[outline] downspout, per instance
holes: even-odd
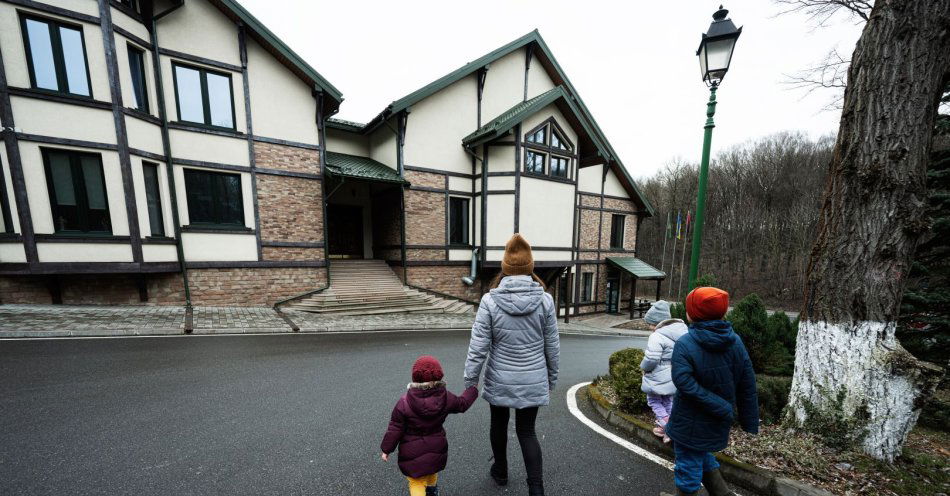
[[[477,278],[477,262],[478,258],[479,248],[475,248],[472,252],[470,276],[465,276],[461,278],[462,282],[468,286],[472,286]]]
[[[325,93],[315,84],[313,94],[316,99],[316,113],[315,117],[317,125],[320,163],[322,177],[321,184],[321,191],[324,197],[321,203],[323,223],[323,241],[324,259],[326,263],[326,284],[323,289],[329,288],[331,283],[330,267],[331,263],[328,251],[328,231],[327,206],[330,196],[326,194],[327,176],[325,123],[326,117],[323,110]],[[339,186],[333,191],[335,192],[342,184],[342,180]],[[273,307],[277,308],[278,303]]]
[[[153,72],[156,83],[156,91],[163,144],[163,150],[165,157],[166,173],[170,198],[177,256],[182,275],[186,305],[186,314],[191,315],[192,305],[189,282],[183,247],[182,236],[177,198],[177,187],[175,182],[170,137],[163,84],[157,29],[157,21],[183,6],[185,2],[181,2],[151,18],[150,41],[152,45]],[[185,321],[185,333],[191,333],[191,322]]]

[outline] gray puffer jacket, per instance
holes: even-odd
[[[677,340],[689,331],[686,325],[681,319],[668,319],[659,323],[655,331],[650,335],[643,360],[639,367],[644,370],[641,389],[644,393],[659,395],[672,395],[676,393],[676,388],[672,381],[671,372],[671,360],[674,346]]]
[[[559,340],[553,297],[529,276],[508,276],[503,278],[498,288],[492,290],[482,298],[473,327],[464,374],[466,388],[477,384],[482,368],[486,363],[482,396],[493,406],[524,408],[548,405],[550,400],[549,393],[555,386],[558,374]]]

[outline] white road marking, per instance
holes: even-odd
[[[642,457],[647,459],[672,471],[674,467],[673,463],[630,442],[620,437],[605,429],[584,415],[577,406],[576,393],[581,388],[590,385],[592,382],[582,382],[571,387],[567,393],[567,405],[569,410],[576,418],[599,434]],[[738,492],[735,496],[741,496]]]
[[[605,429],[595,422],[586,417],[580,410],[577,405],[576,394],[580,388],[590,385],[592,382],[584,382],[575,385],[568,390],[567,395],[567,405],[569,410],[576,418],[596,432],[634,453],[668,469],[673,471],[673,463],[630,442],[620,437]]]

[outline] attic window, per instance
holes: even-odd
[[[573,146],[553,118],[550,118],[537,127],[529,131],[524,138],[525,143],[524,172],[531,174],[549,176],[560,179],[571,179],[574,155]]]
[[[543,144],[547,143],[546,142],[546,134],[547,126],[544,126],[526,137],[527,142]]]

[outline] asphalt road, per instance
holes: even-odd
[[[279,494],[406,495],[406,485],[394,462],[380,462],[378,447],[392,407],[408,381],[412,362],[419,354],[433,354],[443,362],[450,390],[460,391],[468,334],[464,332],[416,332],[381,334],[238,336],[78,340],[0,341],[0,494]],[[644,346],[643,339],[588,336],[562,336],[560,381],[551,406],[543,409],[537,422],[544,454],[545,483],[548,495],[657,495],[660,490],[673,490],[671,473],[603,438],[576,420],[566,408],[565,392],[572,385],[606,372],[608,354],[625,346]],[[465,414],[451,416],[446,424],[450,446],[449,466],[439,477],[443,495],[526,494],[521,454],[511,426],[509,455],[511,484],[505,489],[496,488],[489,478],[488,405],[481,399]]]

